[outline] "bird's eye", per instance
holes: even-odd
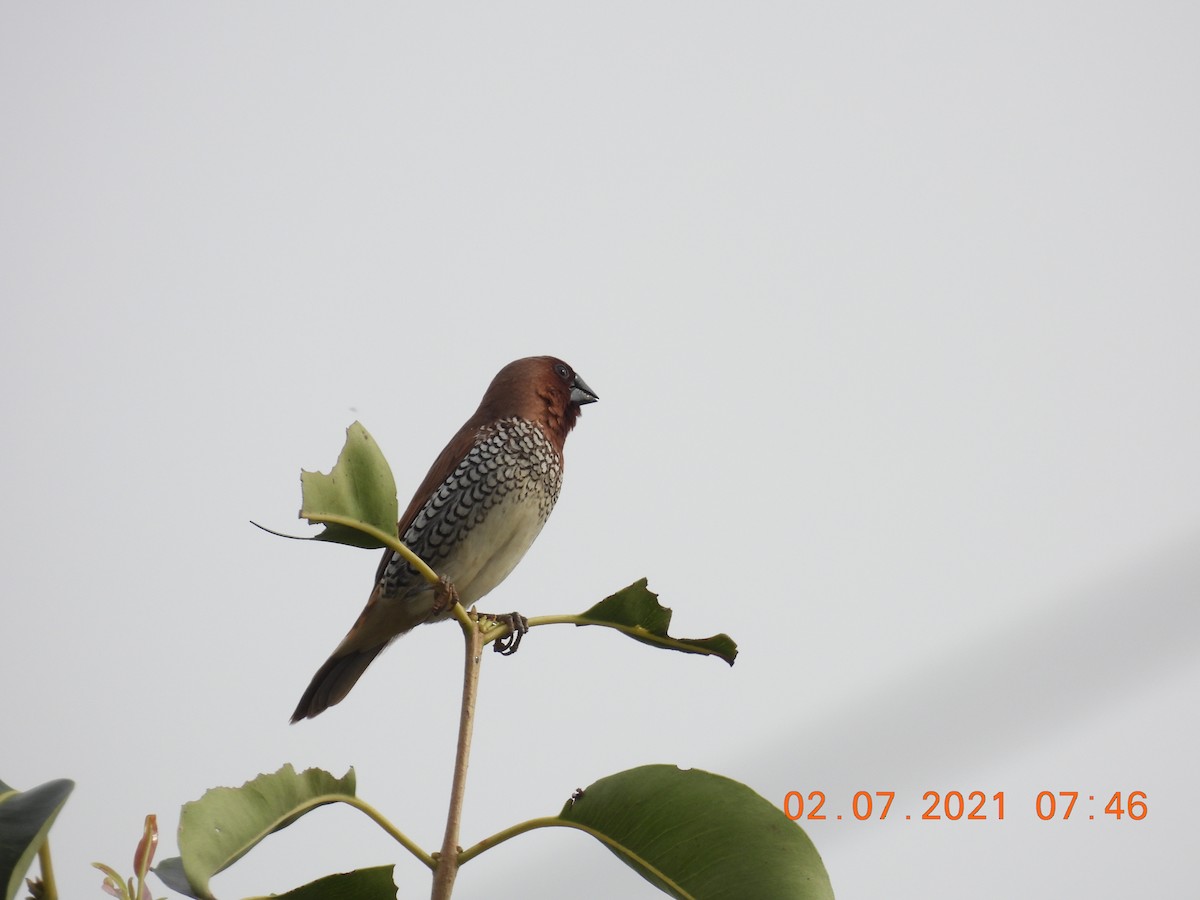
[[[554,370],[558,376],[565,380],[570,380],[570,373],[568,367],[561,363],[555,364]]]

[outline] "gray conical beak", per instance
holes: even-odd
[[[576,405],[584,405],[590,403],[596,402],[599,398],[578,375],[575,375],[571,385],[570,402]]]

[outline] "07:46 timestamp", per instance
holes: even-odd
[[[920,815],[904,814],[903,819],[966,821],[1005,820],[1005,791],[999,791],[989,796],[983,791],[962,792],[954,790],[943,793],[931,790],[925,792],[922,798],[928,805]],[[826,796],[823,791],[810,791],[806,796],[798,791],[790,791],[784,796],[783,811],[792,820],[822,821],[832,818],[843,820],[843,813],[825,813]],[[1081,796],[1079,791],[1047,791],[1039,792],[1033,805],[1037,817],[1043,821],[1070,819]],[[862,791],[854,793],[850,806],[850,816],[859,821],[887,819],[895,797],[895,791]],[[1138,822],[1145,819],[1148,813],[1147,796],[1143,791],[1115,791],[1103,807],[1103,815],[1118,820],[1125,817]],[[1097,796],[1090,794],[1084,796],[1084,804],[1095,802]],[[1094,820],[1097,816],[1093,813],[1086,818]]]

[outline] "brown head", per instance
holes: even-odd
[[[554,357],[540,356],[520,359],[506,365],[495,377],[489,386],[478,409],[472,419],[479,424],[517,416],[539,423],[561,454],[567,435],[575,425],[581,406],[596,401],[598,397],[567,363]]]

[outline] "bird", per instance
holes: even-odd
[[[542,529],[559,496],[563,473],[563,447],[584,406],[600,399],[570,365],[553,356],[535,356],[516,360],[503,367],[490,383],[476,411],[447,443],[418,487],[396,527],[401,541],[441,576],[443,590],[450,585],[462,605],[470,607],[502,582],[520,561]],[[295,709],[291,723],[314,717],[344,699],[371,663],[393,640],[420,624],[449,618],[453,604],[397,553],[387,548],[380,561],[369,600],[351,629],[314,676]]]

